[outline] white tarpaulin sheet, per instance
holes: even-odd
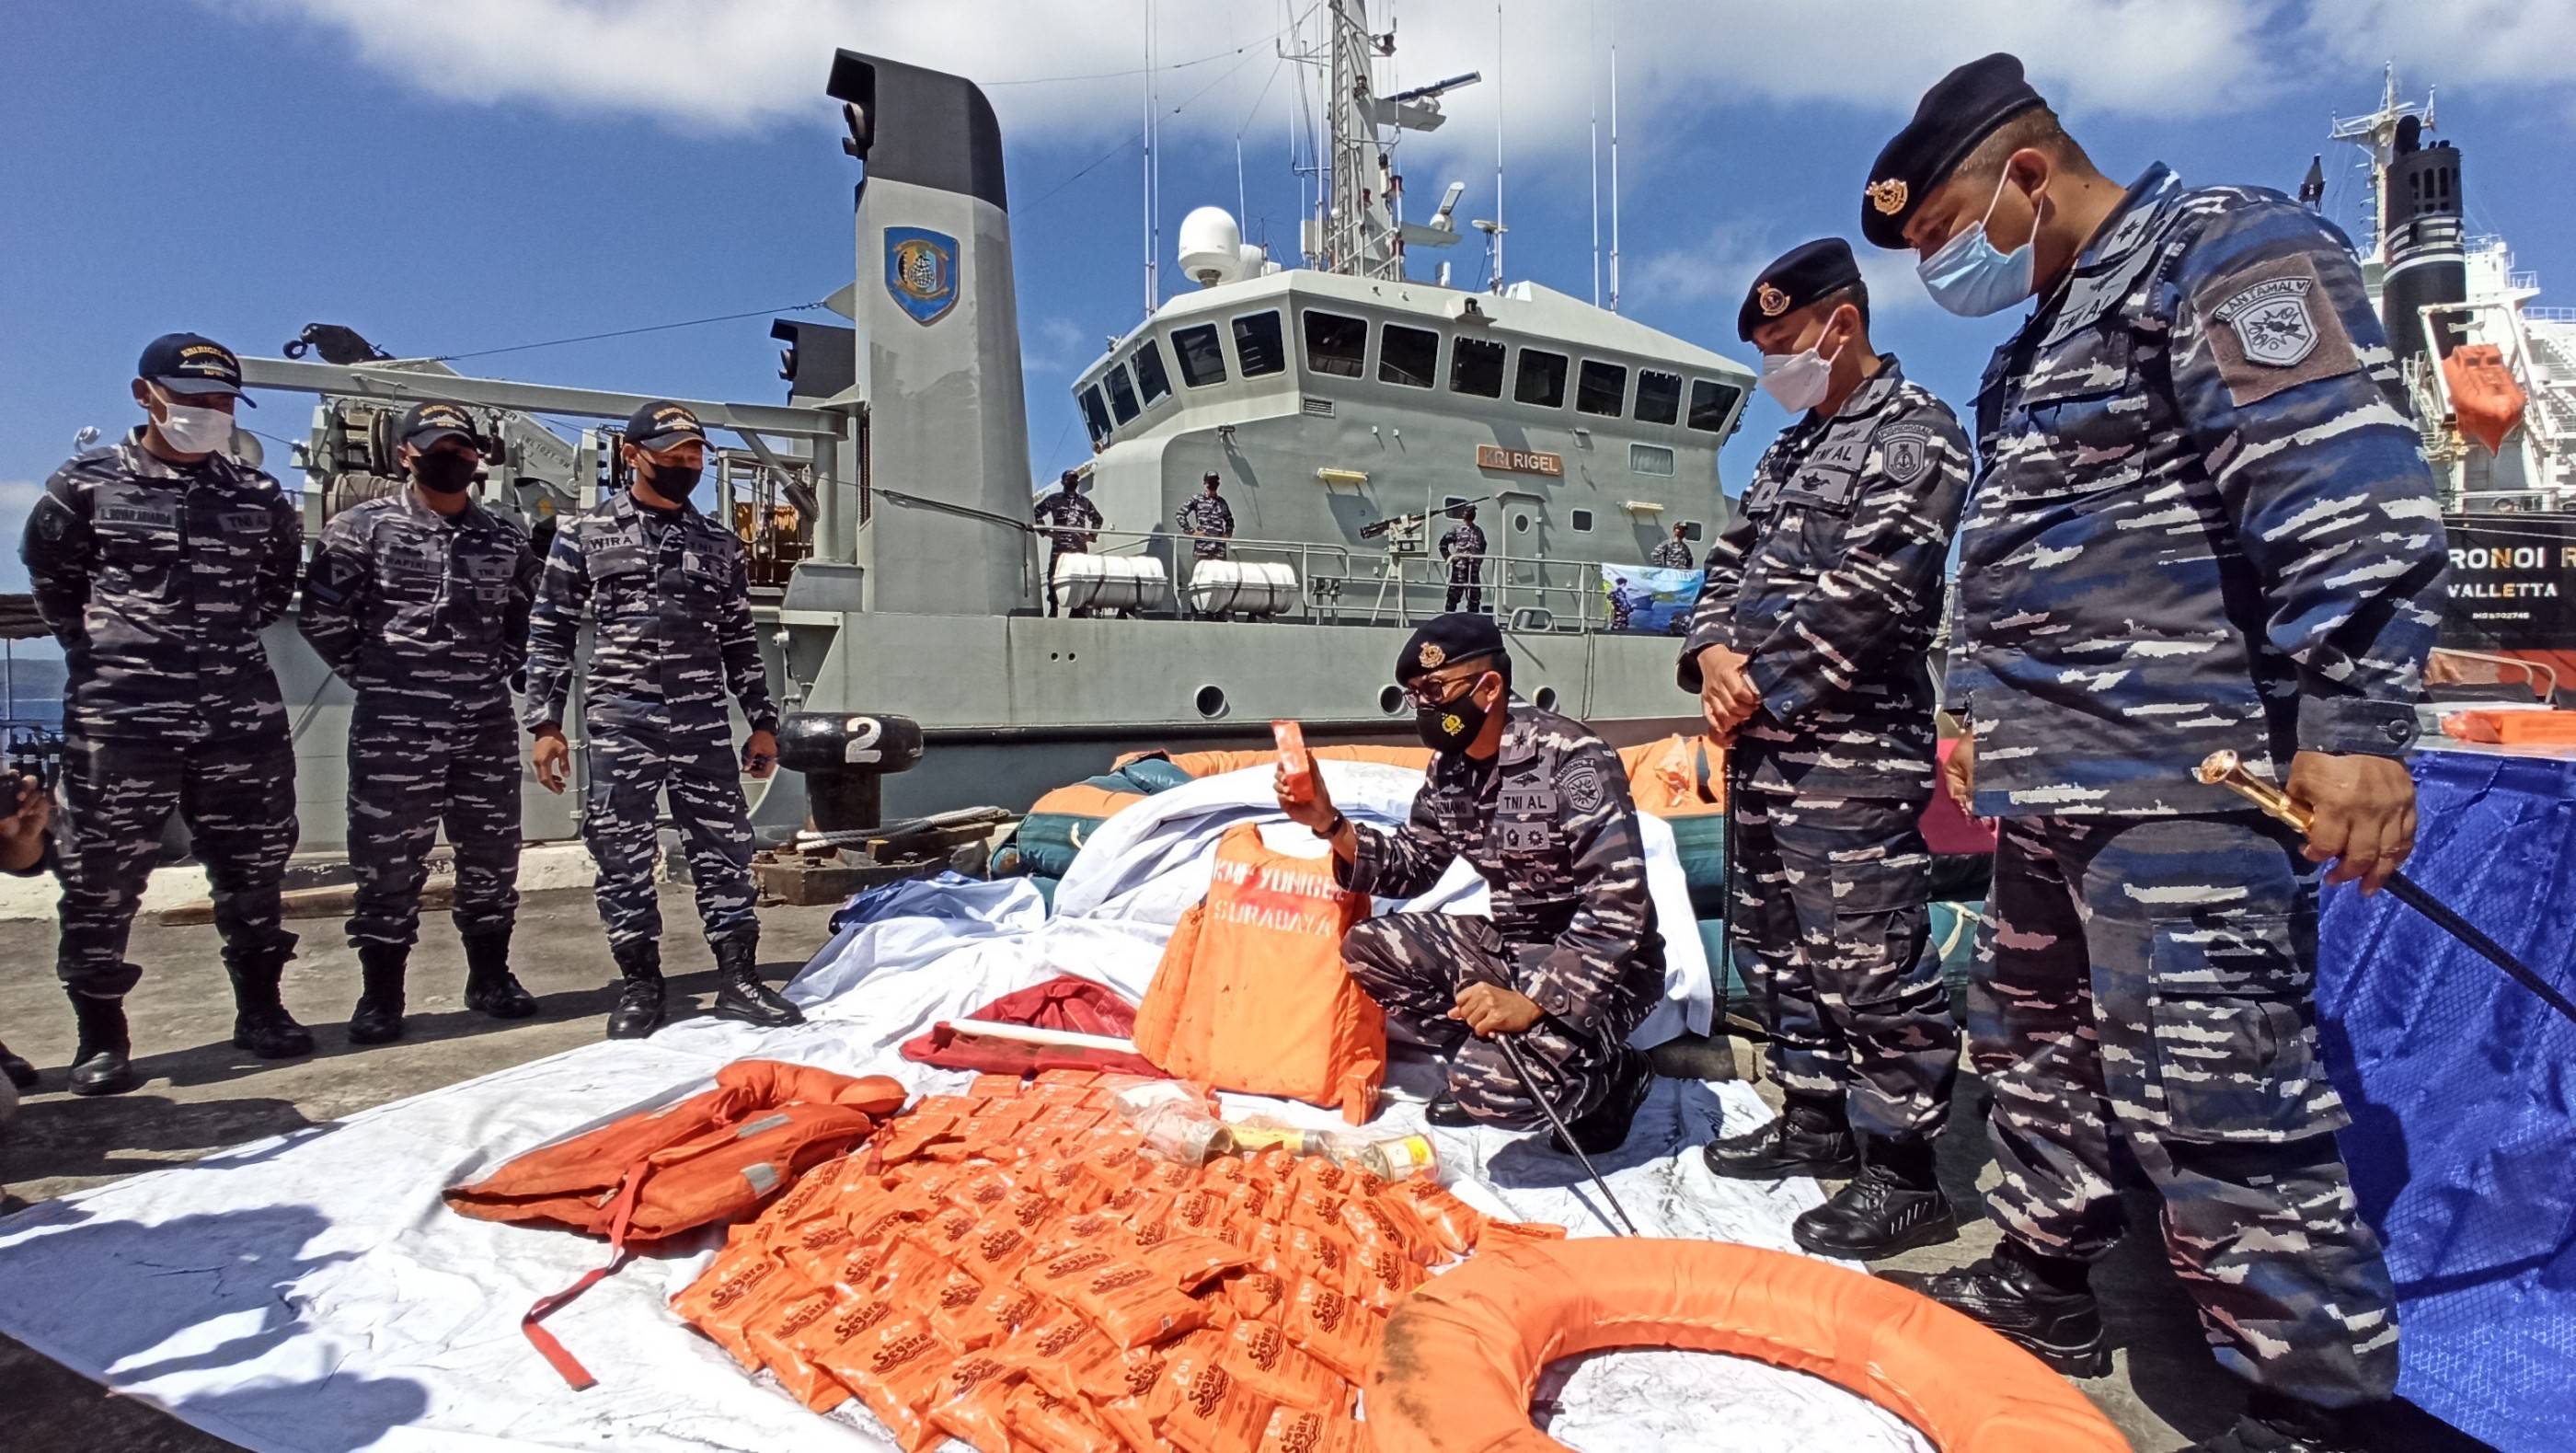
[[[919,1092],[958,1090],[967,1077],[902,1061],[895,1046],[933,1023],[1064,971],[1140,992],[1174,916],[1204,889],[1210,818],[1243,819],[1216,779],[1152,798],[1104,827],[1064,883],[1053,919],[1026,882],[912,888],[895,901],[897,913],[846,930],[791,988],[811,1022],[777,1032],[700,1018],[637,1042],[601,1043],[281,1137],[43,1204],[0,1222],[0,1329],[69,1367],[260,1453],[345,1453],[349,1450],[888,1450],[892,1444],[862,1411],[820,1418],[740,1370],[663,1306],[703,1258],[643,1256],[547,1323],[601,1381],[572,1393],[520,1336],[520,1314],[600,1261],[603,1243],[569,1234],[472,1220],[445,1210],[438,1192],[526,1149],[705,1087],[722,1063],[757,1055],[898,1077]],[[1890,1414],[1816,1380],[1722,1357],[1640,1351],[1552,1369],[1537,1411],[1558,1437],[1593,1453],[1834,1447],[1844,1453],[1926,1446]],[[1819,1199],[1812,1181],[1766,1186],[1713,1178],[1693,1151],[1722,1125],[1730,1134],[1768,1115],[1747,1085],[1660,1081],[1627,1145],[1600,1164],[1645,1234],[1713,1238],[1790,1250],[1788,1220]],[[1541,1137],[1432,1129],[1447,1180],[1483,1208],[1602,1234],[1595,1193]],[[1435,1066],[1399,1058],[1382,1124],[1416,1129]],[[1335,771],[1332,787],[1347,809],[1370,795],[1372,817],[1412,787],[1393,779],[1369,789]],[[1235,1096],[1229,1108],[1337,1124],[1330,1112]]]

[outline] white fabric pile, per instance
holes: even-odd
[[[259,1453],[407,1450],[476,1453],[580,1447],[697,1453],[707,1450],[892,1448],[863,1411],[819,1418],[737,1367],[663,1307],[704,1256],[642,1257],[547,1323],[601,1381],[574,1394],[520,1336],[522,1312],[600,1262],[600,1241],[467,1219],[445,1209],[439,1191],[534,1146],[702,1089],[722,1063],[758,1055],[899,1078],[920,1093],[961,1089],[966,1077],[901,1060],[899,1043],[1004,993],[1071,971],[1140,996],[1177,915],[1205,891],[1215,839],[1232,822],[1268,817],[1266,774],[1238,772],[1153,796],[1103,826],[1062,883],[1053,917],[1026,882],[911,887],[895,900],[899,913],[846,929],[789,988],[810,1023],[779,1032],[699,1018],[643,1041],[597,1044],[0,1219],[0,1330],[74,1369]],[[1557,1437],[1592,1453],[1833,1447],[1852,1453],[1928,1446],[1894,1416],[1814,1379],[1715,1356],[1640,1351],[1555,1367],[1540,1388],[1539,1416]],[[1694,1149],[1768,1116],[1747,1085],[1661,1081],[1625,1147],[1600,1164],[1645,1235],[1724,1239],[1789,1250],[1788,1221],[1820,1198],[1812,1181],[1771,1187],[1711,1177]],[[1578,1167],[1534,1136],[1433,1129],[1445,1180],[1483,1209],[1602,1235],[1605,1224]],[[1399,768],[1327,762],[1331,791],[1355,818],[1398,820],[1420,777]],[[1648,1043],[1708,1022],[1709,977],[1694,934],[1669,936],[1676,972]],[[1399,1058],[1382,1127],[1414,1130],[1437,1067]],[[1653,890],[1666,923],[1690,922],[1668,831],[1649,826]],[[1229,1111],[1338,1124],[1328,1110],[1230,1096]],[[1408,907],[1461,907],[1483,890],[1470,874]]]

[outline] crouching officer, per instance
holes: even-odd
[[[454,403],[428,402],[410,408],[399,424],[400,458],[412,481],[406,492],[344,508],[329,524],[308,575],[298,626],[319,657],[356,689],[348,756],[348,854],[358,882],[348,932],[362,965],[363,991],[347,1029],[354,1044],[388,1043],[403,1034],[404,983],[431,846],[443,822],[456,859],[453,916],[468,962],[465,1003],[494,1019],[524,1019],[539,1007],[508,969],[521,835],[520,769],[508,681],[521,665],[538,566],[522,530],[486,510],[470,496],[483,448],[470,413]]]
[[[1682,687],[1699,692],[1712,732],[1733,739],[1737,861],[1733,940],[1776,1010],[1769,1059],[1787,1107],[1768,1127],[1710,1144],[1703,1155],[1714,1173],[1741,1178],[1859,1173],[1833,1199],[1797,1218],[1792,1233],[1812,1253],[1875,1258],[1955,1236],[1955,1218],[1935,1179],[1931,1138],[1945,1122],[1959,1043],[1928,924],[1931,858],[1917,823],[1935,788],[1935,696],[1926,657],[1941,614],[1945,558],[1970,471],[1965,437],[1951,411],[1870,344],[1867,293],[1848,244],[1829,238],[1793,249],[1760,274],[1739,311],[1739,335],[1763,352],[1762,387],[1798,417],[1761,456],[1736,517],[1712,549],[1678,671]]]
[[[1645,1056],[1626,1042],[1662,993],[1665,969],[1635,812],[1618,756],[1581,724],[1510,696],[1511,661],[1492,617],[1450,613],[1423,625],[1403,647],[1396,674],[1416,704],[1418,731],[1437,753],[1405,827],[1391,834],[1355,825],[1334,808],[1318,775],[1312,801],[1280,802],[1290,818],[1331,841],[1337,882],[1356,892],[1403,899],[1428,891],[1456,858],[1466,858],[1491,887],[1491,917],[1428,913],[1387,914],[1358,925],[1343,940],[1346,966],[1398,1031],[1448,1058],[1448,1088],[1429,1108],[1433,1123],[1450,1126],[1479,1122],[1526,1130],[1548,1123],[1493,1040],[1513,1035],[1534,1078],[1586,1154],[1621,1145],[1652,1084]]]
[[[580,626],[586,614],[593,628],[586,686],[586,724],[592,753],[583,830],[598,871],[595,896],[624,984],[606,1031],[612,1039],[649,1035],[665,1018],[657,889],[658,799],[666,795],[687,857],[696,904],[722,979],[714,1013],[767,1027],[802,1023],[802,1014],[759,980],[751,831],[739,774],[765,779],[776,769],[778,713],[768,691],[749,603],[746,564],[739,539],[690,504],[708,448],[702,425],[686,407],[664,401],[639,408],[628,423],[620,453],[634,477],[630,488],[561,526],[552,545],[531,616],[524,720],[535,737],[531,757],[541,785],[560,793],[569,779],[570,754],[562,723]],[[738,759],[732,747],[727,697],[740,704],[751,733]]]
[[[1948,699],[1971,733],[1951,763],[1978,814],[2002,820],[1969,1022],[1971,1050],[1993,1093],[1988,1129],[2000,1177],[1988,1205],[2004,1236],[1996,1256],[1915,1284],[2070,1370],[2103,1365],[2100,1319],[2085,1274],[2123,1231],[2117,1168],[2131,1155],[2161,1196],[2163,1241],[2222,1364],[2254,1385],[2245,1416],[2202,1453],[2332,1453],[2369,1444],[2400,1368],[2392,1280],[2334,1141],[2349,1119],[2320,1058],[2314,997],[2320,864],[2374,889],[2411,849],[2415,798],[2405,763],[2445,565],[2437,502],[2398,371],[2345,237],[2287,197],[2251,187],[2186,188],[2161,164],[2124,186],[2103,176],[2004,54],[1944,77],[1873,165],[1860,209],[1871,242],[1912,251],[1934,300],[1964,316],[2038,303],[1987,369],[1978,407],[1980,474],[1962,539]],[[2214,748],[2234,749],[2315,815],[2304,839],[2191,773]]]
[[[62,889],[57,967],[75,1009],[80,1034],[69,1086],[75,1094],[115,1094],[135,1086],[123,1000],[142,972],[124,959],[133,919],[173,810],[183,818],[207,875],[237,1009],[232,1043],[266,1059],[309,1054],[312,1036],[284,1010],[279,985],[298,938],[281,926],[281,878],[297,837],[293,754],[285,711],[260,633],[287,613],[301,565],[302,519],[272,478],[229,454],[241,376],[236,356],[212,339],[186,333],[161,336],[144,350],[131,391],[148,420],[118,444],[77,455],[54,473],[29,515],[22,551],[37,611],[66,652],[64,794],[56,848]]]

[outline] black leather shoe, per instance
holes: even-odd
[[[20,1090],[33,1090],[39,1084],[40,1074],[36,1067],[29,1061],[7,1050],[5,1045],[0,1045],[0,1074],[4,1074],[11,1085]]]
[[[611,946],[624,981],[618,1001],[607,1019],[607,1037],[614,1039],[643,1038],[660,1026],[665,1018],[664,984],[660,968],[658,942],[650,939]]]
[[[2337,1410],[2323,1408],[2258,1389],[2250,1396],[2246,1410],[2232,1427],[2211,1438],[2195,1443],[2185,1453],[2361,1453],[2369,1445],[2354,1431],[2384,1417],[2389,1404],[2384,1402]]]
[[[762,1027],[788,1027],[806,1022],[801,1010],[768,987],[760,977],[756,965],[757,939],[739,938],[712,945],[720,975],[720,988],[712,1010],[714,1016],[732,1019]]]
[[[2050,1287],[2017,1244],[2006,1240],[1993,1255],[1956,1270],[1930,1274],[1890,1271],[1876,1274],[1949,1306],[2028,1350],[2061,1375],[2099,1378],[2111,1368],[2097,1302],[2089,1290],[2063,1291]]]
[[[512,932],[506,929],[463,937],[463,946],[469,969],[463,998],[468,1007],[497,1020],[513,1020],[531,1017],[539,1011],[538,1001],[521,985],[507,965]]]
[[[405,1003],[404,986],[409,946],[369,942],[357,946],[362,970],[362,994],[347,1025],[347,1037],[352,1044],[370,1045],[391,1042],[403,1036]]]
[[[1827,1107],[1793,1099],[1781,1115],[1757,1129],[1712,1141],[1702,1149],[1704,1164],[1719,1177],[1775,1181],[1793,1176],[1838,1177],[1854,1175],[1860,1167],[1854,1137],[1837,1104]]]
[[[1794,1219],[1791,1233],[1798,1244],[1810,1253],[1859,1260],[1881,1259],[1918,1247],[1956,1239],[1956,1220],[1947,1199],[1928,1174],[1928,1146],[1925,1173],[1917,1179],[1874,1159],[1834,1197]]]
[[[1428,1101],[1425,1108],[1425,1120],[1432,1125],[1447,1128],[1465,1128],[1478,1123],[1451,1093],[1443,1090]]]
[[[121,998],[99,998],[75,992],[70,994],[78,1025],[78,1042],[69,1076],[69,1090],[82,1096],[100,1096],[125,1093],[140,1083],[130,1063],[130,1040]]]
[[[1636,1115],[1652,1091],[1654,1077],[1642,1052],[1624,1048],[1616,1079],[1600,1104],[1567,1126],[1575,1146],[1588,1156],[1604,1155],[1625,1145]],[[1561,1152],[1566,1148],[1551,1130],[1551,1140]]]

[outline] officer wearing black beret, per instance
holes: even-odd
[[[1794,1223],[1798,1242],[1817,1254],[1873,1258],[1953,1236],[1955,1219],[1935,1177],[1931,1137],[1945,1121],[1958,1041],[1929,933],[1930,855],[1916,824],[1935,787],[1935,697],[1926,659],[1941,613],[1948,543],[1970,472],[1965,436],[1952,412],[1869,341],[1869,297],[1848,244],[1831,237],[1795,247],[1757,275],[1738,314],[1739,335],[1762,351],[1762,387],[1796,417],[1759,460],[1736,517],[1711,549],[1678,669],[1682,688],[1699,692],[1711,731],[1735,744],[1737,891],[1729,907],[1742,971],[1776,1009],[1769,1059],[1788,1106],[1770,1125],[1709,1144],[1704,1159],[1721,1176],[1858,1175],[1838,1194]]]
[[[1875,244],[1912,249],[1932,297],[1967,317],[2037,304],[1986,370],[1976,423],[1982,471],[1960,534],[1958,598],[1946,697],[1968,734],[1950,760],[1954,795],[2002,826],[1969,1014],[1972,1055],[1994,1091],[1988,1129],[2001,1174],[1988,1205],[2005,1238],[1995,1257],[1916,1284],[2073,1372],[2100,1370],[2106,1354],[2086,1271],[2121,1234],[2113,1144],[2124,1144],[2163,1197],[2164,1241],[2223,1364],[2255,1386],[2244,1421],[2199,1448],[2321,1453],[2360,1447],[2399,1368],[2393,1291],[2376,1236],[2361,1218],[2332,1133],[2349,1119],[2319,1060],[2313,998],[2320,863],[2370,892],[2408,855],[2415,818],[2406,753],[2445,560],[2436,498],[2383,333],[2344,235],[2285,196],[2249,186],[2189,188],[2158,164],[2124,187],[2101,174],[2005,54],[1945,76],[1882,152],[1861,189],[1861,225]],[[2304,838],[2192,779],[2191,767],[2218,748],[2236,751],[2316,815]]]
[[[1447,1088],[1429,1107],[1433,1124],[1539,1129],[1547,1120],[1494,1040],[1509,1034],[1547,1100],[1588,1155],[1622,1145],[1652,1083],[1644,1055],[1626,1042],[1662,995],[1664,949],[1647,889],[1639,825],[1618,755],[1580,723],[1533,706],[1510,692],[1512,660],[1492,617],[1458,612],[1437,617],[1414,633],[1400,653],[1395,674],[1415,706],[1417,731],[1436,754],[1405,826],[1391,833],[1352,824],[1333,804],[1318,773],[1311,798],[1292,800],[1282,782],[1279,805],[1290,818],[1330,841],[1337,882],[1354,891],[1400,900],[1428,892],[1456,859],[1465,858],[1491,887],[1490,914],[1392,913],[1361,923],[1344,940],[1345,963],[1359,984],[1386,1012],[1392,1032],[1439,1051],[1449,1063]]]

